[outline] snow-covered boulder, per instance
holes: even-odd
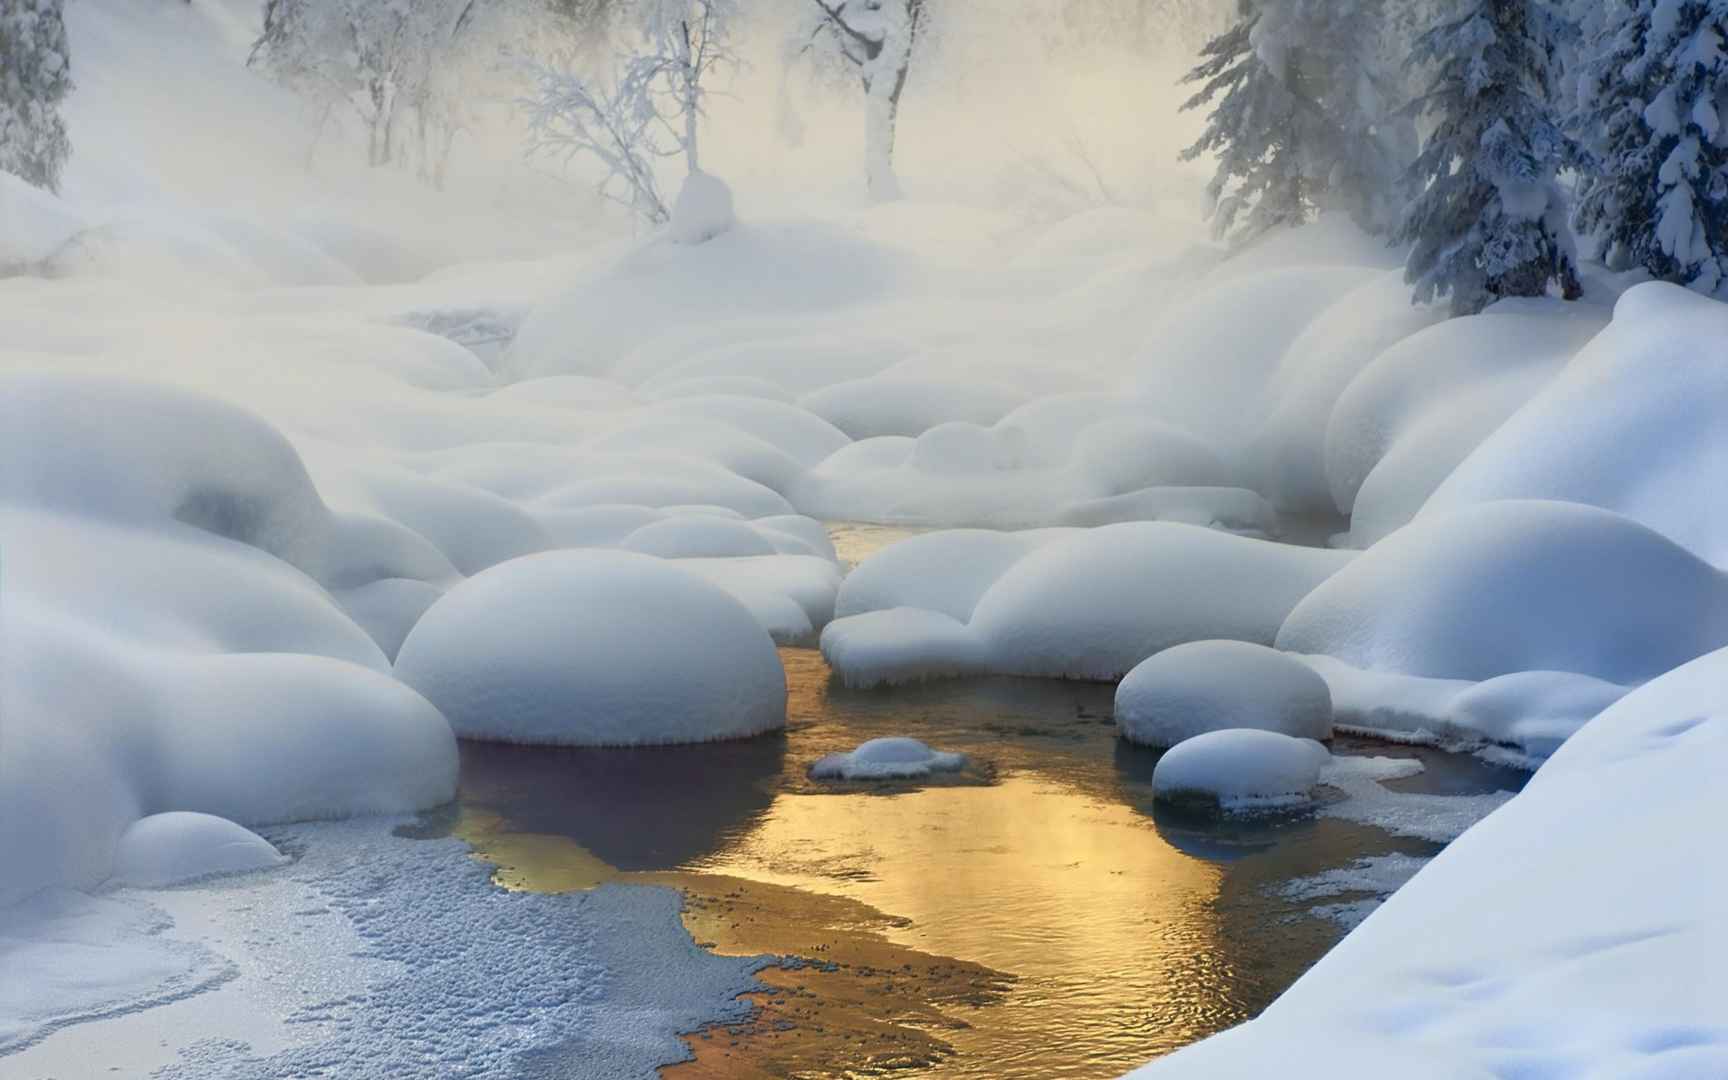
[[[1652,282],[1627,290],[1615,308],[1613,322],[1585,348],[1555,381],[1489,437],[1442,483],[1421,513],[1425,517],[1496,499],[1554,499],[1605,507],[1637,520],[1719,566],[1728,566],[1728,500],[1713,496],[1728,479],[1728,307],[1676,286]]]
[[[1311,590],[1350,562],[1353,553],[1296,548],[1186,525],[1160,522],[1124,524],[1080,532],[1045,545],[1012,566],[980,599],[970,621],[997,673],[1097,679],[1118,679],[1152,654],[1185,642],[1224,639],[1271,644],[1286,616]]]
[[[774,545],[747,522],[704,515],[682,515],[646,525],[624,538],[619,546],[625,550],[672,559],[699,557],[744,557],[776,554]]]
[[[1307,804],[1331,756],[1319,742],[1261,730],[1219,730],[1188,739],[1167,752],[1155,766],[1153,780],[1155,798],[1167,802],[1215,807],[1227,813],[1274,810]]]
[[[612,746],[701,742],[751,736],[785,725],[786,679],[773,643],[748,610],[724,590],[666,561],[628,552],[566,551],[531,556],[500,565],[456,587],[429,610],[404,643],[395,668],[399,677],[439,706],[462,737],[520,743]]]
[[[730,187],[723,181],[705,172],[695,171],[687,177],[673,205],[669,233],[675,243],[685,245],[701,244],[731,229],[736,221],[733,196]]]
[[[942,612],[917,608],[901,607],[867,612],[831,623],[823,632],[820,643],[824,658],[845,685],[860,688],[902,684],[981,673],[990,669],[982,644],[967,625]]]
[[[1520,671],[1574,672],[1621,684],[1644,681],[1728,642],[1728,577],[1661,535],[1610,511],[1570,503],[1509,501],[1484,504],[1419,520],[1376,545],[1296,605],[1276,637],[1280,650],[1335,657],[1358,668],[1476,681]]]
[[[940,772],[956,772],[965,767],[965,754],[936,751],[914,738],[890,737],[867,741],[850,752],[831,754],[820,759],[810,767],[809,774],[813,779],[884,780],[919,778]]]
[[[115,854],[112,883],[143,888],[159,888],[216,876],[273,868],[289,861],[262,837],[227,819],[201,813],[169,812],[148,816],[132,824],[121,836]]]
[[[883,374],[839,383],[806,395],[799,403],[856,440],[892,435],[915,437],[945,422],[960,421],[986,426],[994,424],[1027,401],[1024,394],[998,384],[890,374]]]
[[[1130,741],[1166,749],[1206,732],[1229,729],[1265,730],[1304,739],[1329,740],[1332,732],[1332,702],[1326,681],[1300,660],[1261,645],[1230,641],[1204,641],[1179,645],[1147,659],[1131,671],[1117,689],[1114,713],[1119,732]]]
[[[903,607],[917,607],[939,612],[961,621],[969,620],[980,598],[1008,569],[1041,544],[1059,534],[1035,532],[1005,532],[985,530],[948,530],[910,537],[881,550],[856,567],[843,583],[836,603],[836,615],[842,618],[867,612]]]

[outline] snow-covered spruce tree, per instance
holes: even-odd
[[[1254,48],[1254,31],[1263,14],[1260,0],[1238,0],[1238,20],[1202,48],[1202,61],[1184,79],[1201,87],[1184,105],[1185,111],[1215,102],[1201,137],[1182,153],[1183,160],[1194,160],[1211,153],[1218,157],[1217,169],[1207,191],[1215,236],[1245,244],[1275,227],[1299,225],[1310,219],[1315,204],[1303,146],[1312,140],[1314,118]]]
[[[928,0],[807,0],[804,19],[795,31],[794,41],[797,52],[834,60],[848,65],[860,79],[865,97],[865,157],[867,189],[876,200],[891,201],[902,197],[893,163],[899,108],[923,27]]]
[[[1416,38],[1410,59],[1434,72],[1429,88],[1409,106],[1413,114],[1429,117],[1432,128],[1409,175],[1414,194],[1395,239],[1413,245],[1405,273],[1419,303],[1449,295],[1454,314],[1473,314],[1499,298],[1541,296],[1556,282],[1565,298],[1574,299],[1580,291],[1564,196],[1554,178],[1575,153],[1552,115],[1553,53],[1564,32],[1551,8],[1539,0],[1465,0],[1451,6]]]
[[[32,185],[52,191],[57,190],[62,169],[70,153],[70,142],[58,106],[71,88],[69,53],[60,0],[0,0],[0,171],[14,174]]]
[[[1728,131],[1719,111],[1728,100],[1728,8],[1726,0],[1616,0],[1580,78],[1580,106],[1575,125],[1590,152],[1581,184],[1576,226],[1596,243],[1603,258],[1616,268],[1642,267],[1656,278],[1682,284],[1706,294],[1717,294],[1728,281]]]

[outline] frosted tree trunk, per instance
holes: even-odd
[[[689,174],[694,175],[700,171],[698,137],[700,98],[700,80],[699,61],[694,50],[689,22],[685,20],[680,24],[681,38],[679,62],[683,65],[683,91],[684,147]]]
[[[873,200],[885,202],[901,199],[902,193],[893,163],[899,100],[899,83],[903,81],[903,72],[900,80],[894,80],[893,90],[884,90],[881,82],[875,87],[866,86],[866,124],[865,141],[867,189]]]

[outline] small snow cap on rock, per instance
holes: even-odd
[[[956,772],[964,767],[967,758],[962,754],[936,751],[918,740],[902,737],[872,739],[850,752],[826,755],[811,767],[810,776],[814,779],[873,780],[918,778],[939,772]]]
[[[785,726],[786,678],[773,642],[744,605],[718,586],[668,561],[636,553],[584,550],[545,553],[512,560],[467,580],[432,606],[401,647],[396,674],[443,711],[459,737],[542,745],[618,746],[693,743],[748,737]]]
[[[1331,755],[1317,742],[1266,731],[1235,729],[1212,732],[1184,741],[1160,758],[1153,775],[1154,797],[1161,801],[1214,806],[1227,814],[1281,809],[1305,805]]]
[[[712,175],[698,171],[689,175],[673,207],[670,229],[673,242],[684,245],[701,244],[731,229],[736,221],[732,193],[728,185]]]
[[[1331,738],[1333,707],[1326,681],[1301,660],[1260,645],[1233,641],[1202,641],[1177,646],[1154,655],[1136,666],[1120,684],[1115,699],[1115,716],[1120,733],[1131,741],[1158,748],[1167,748],[1204,733],[1229,729],[1256,729],[1300,738],[1322,740]]]
[[[145,888],[160,888],[205,878],[273,868],[289,861],[262,837],[227,819],[203,813],[171,812],[148,816],[134,823],[122,835],[117,846],[112,883]]]

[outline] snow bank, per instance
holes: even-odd
[[[1332,704],[1327,682],[1301,661],[1260,645],[1228,641],[1203,641],[1180,645],[1148,658],[1131,671],[1116,690],[1114,714],[1119,732],[1131,741],[1159,748],[1173,747],[1187,739],[1215,730],[1234,729],[1266,730],[1303,739],[1328,740],[1332,732]]]
[[[120,837],[114,860],[112,883],[137,887],[158,888],[216,876],[273,868],[289,861],[260,836],[227,819],[199,813],[173,812],[149,816],[132,824]]]
[[[966,755],[936,751],[918,740],[901,737],[889,737],[867,741],[850,752],[831,754],[820,759],[810,767],[809,774],[813,779],[840,779],[849,781],[906,779],[923,777],[940,772],[956,772],[965,767]]]
[[[1452,319],[1416,333],[1387,349],[1351,381],[1331,412],[1325,435],[1325,472],[1335,505],[1351,516],[1351,541],[1365,547],[1409,521],[1450,472],[1502,423],[1545,386],[1604,324],[1606,312],[1594,305],[1545,300],[1503,301],[1480,315]]]
[[[1306,804],[1331,756],[1315,741],[1259,730],[1218,730],[1186,740],[1165,753],[1154,768],[1153,783],[1155,797],[1166,802],[1209,805],[1229,814],[1280,809]]]
[[[558,745],[631,745],[699,742],[750,736],[785,725],[786,680],[772,642],[745,608],[720,588],[663,560],[622,552],[572,551],[531,556],[500,565],[459,585],[431,608],[405,641],[396,665],[397,676],[441,708],[459,735],[470,738]]]
[[[1621,296],[1611,324],[1539,395],[1490,436],[1446,479],[1423,510],[1424,515],[1442,515],[1464,506],[1499,499],[1550,499],[1601,506],[1639,521],[1718,566],[1728,566],[1728,511],[1721,500],[1700,494],[1720,489],[1728,475],[1728,426],[1722,422],[1728,398],[1728,308],[1683,289],[1658,283],[1636,286]]]
[[[1617,683],[1642,682],[1728,642],[1728,578],[1674,543],[1631,520],[1607,511],[1576,504],[1510,501],[1491,503],[1421,519],[1370,549],[1296,605],[1277,637],[1277,646],[1289,652],[1329,655],[1361,669],[1477,681],[1521,671],[1569,671]]]
[[[29,272],[48,259],[87,226],[86,220],[77,210],[50,193],[35,187],[10,173],[0,172],[0,278],[16,273]]]
[[[1728,867],[1705,856],[1728,809],[1728,792],[1718,780],[1728,758],[1728,651],[1717,651],[1652,681],[1604,712],[1558,750],[1517,797],[1454,842],[1255,1021],[1148,1066],[1134,1077],[1285,1074],[1300,1047],[1326,1046],[1316,1069],[1341,1080],[1392,1076],[1430,1078],[1578,1070],[1605,1076],[1715,1076],[1728,1069],[1728,1036],[1722,1028],[1721,1004],[1728,996],[1720,897],[1728,886]]]

